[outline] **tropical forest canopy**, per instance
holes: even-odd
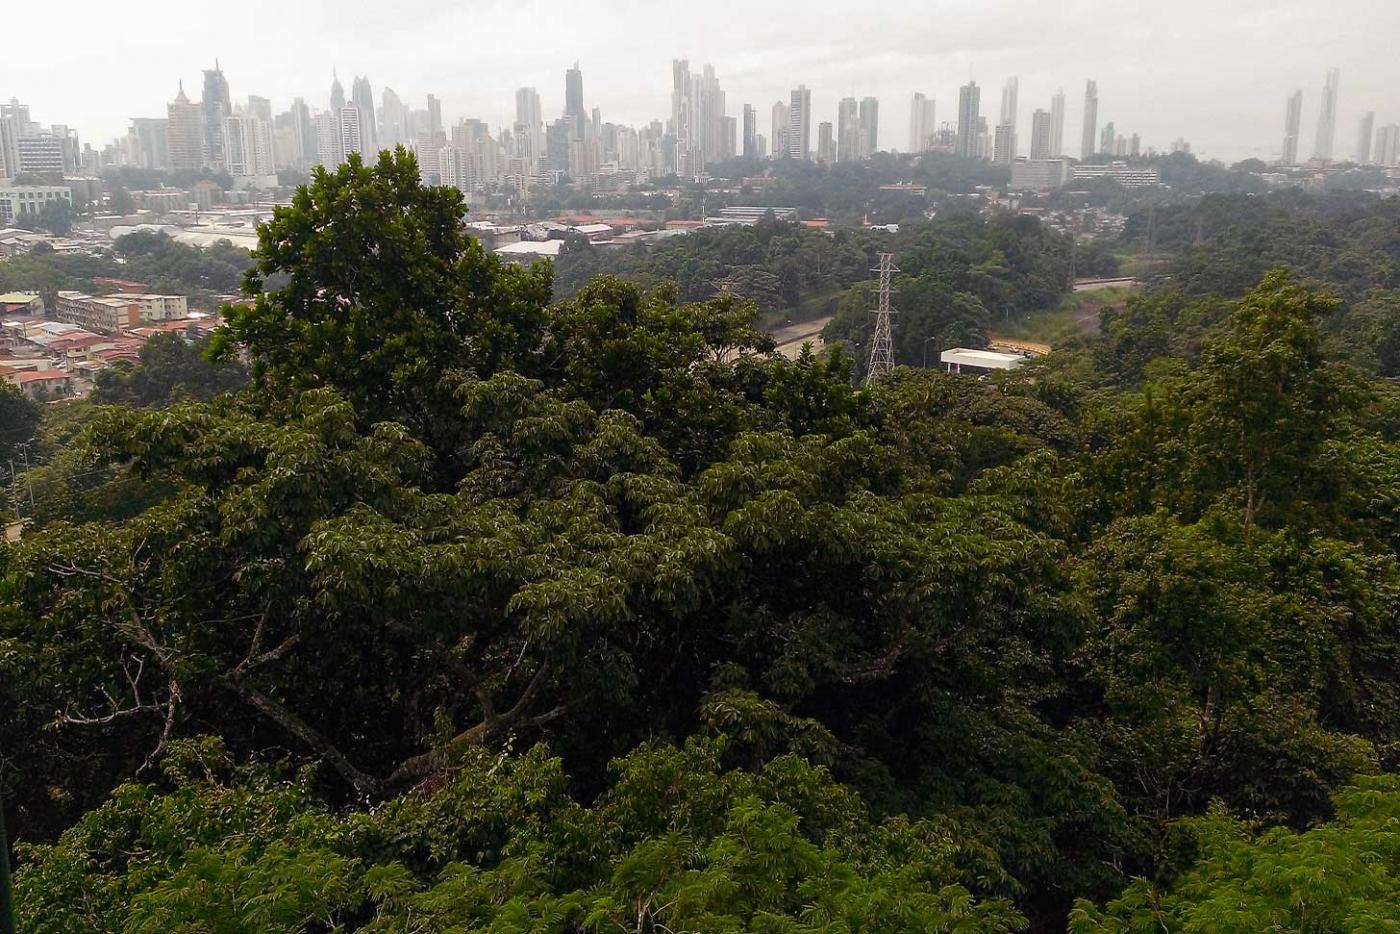
[[[21,931],[740,932],[1383,930],[1400,922],[1400,395],[1336,322],[1395,328],[1394,281],[1336,279],[1337,263],[1298,261],[1215,291],[1177,276],[1105,316],[1103,331],[992,380],[910,368],[858,388],[847,351],[779,358],[743,290],[692,292],[661,267],[646,284],[603,275],[558,295],[549,265],[505,266],[462,233],[460,194],[421,185],[411,156],[320,172],[265,229],[245,290],[208,352],[221,368],[246,359],[249,383],[234,370],[205,371],[167,347],[44,430],[51,451],[23,537],[4,547],[0,649],[0,783],[15,849]],[[1047,303],[1068,287],[1074,247],[1026,222],[961,220],[915,231],[904,275],[972,326],[1001,299]],[[1364,204],[1369,255],[1397,262],[1395,213]],[[750,230],[732,267],[762,266],[796,230]],[[862,278],[870,257],[838,236],[825,256]],[[1250,243],[1220,240],[1221,258],[1255,269]]]

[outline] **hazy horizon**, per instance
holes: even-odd
[[[67,123],[96,148],[123,134],[131,117],[163,117],[181,79],[191,100],[200,98],[202,71],[219,59],[236,103],[253,94],[270,98],[277,113],[298,96],[324,109],[335,68],[348,94],[355,74],[369,77],[377,103],[386,85],[419,109],[430,92],[442,99],[444,123],[475,116],[498,130],[514,121],[514,89],[527,85],[539,89],[546,122],[562,111],[564,71],[577,59],[583,69],[585,105],[600,108],[604,121],[635,125],[670,117],[671,59],[713,65],[726,95],[726,113],[738,118],[747,102],[758,110],[758,132],[769,136],[770,107],[801,82],[812,89],[814,125],[835,118],[839,98],[874,96],[881,102],[879,148],[906,150],[911,93],[919,90],[937,101],[937,123],[956,120],[958,86],[973,79],[982,86],[982,112],[994,125],[1005,79],[1018,75],[1020,151],[1028,149],[1031,113],[1062,87],[1066,96],[1065,147],[1078,156],[1085,79],[1099,83],[1099,127],[1107,122],[1161,150],[1182,136],[1203,159],[1274,158],[1280,150],[1286,96],[1301,87],[1305,95],[1300,156],[1310,156],[1326,68],[1342,70],[1334,152],[1340,161],[1352,157],[1361,114],[1374,109],[1376,126],[1400,122],[1400,59],[1389,48],[1400,33],[1400,5],[1386,0],[1347,0],[1324,6],[1293,0],[1246,0],[1224,8],[1190,0],[1171,6],[1083,0],[1030,6],[1008,2],[888,2],[877,7],[812,0],[806,4],[605,0],[585,3],[477,0],[467,9],[427,0],[345,5],[313,0],[292,5],[250,0],[222,19],[191,14],[191,5],[159,0],[142,3],[138,23],[129,7],[81,0],[64,8],[70,28],[61,44],[30,44],[0,86],[0,98],[18,97],[41,124]],[[118,57],[112,43],[137,32],[141,53]]]

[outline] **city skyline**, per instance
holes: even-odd
[[[754,5],[717,3],[715,20],[730,6],[744,29],[723,31],[702,25],[676,36],[667,1],[645,6],[623,0],[581,6],[537,0],[474,4],[471,15],[416,0],[395,7],[395,14],[366,5],[349,16],[320,2],[276,7],[250,0],[256,32],[235,21],[216,33],[195,30],[181,6],[156,0],[149,11],[153,41],[170,43],[169,53],[133,62],[97,83],[83,76],[84,37],[54,50],[54,77],[13,72],[0,97],[19,96],[42,120],[68,123],[95,146],[123,134],[131,118],[160,117],[180,78],[193,99],[201,90],[200,74],[218,56],[238,102],[253,94],[269,98],[280,112],[296,97],[322,102],[332,68],[347,82],[357,73],[418,106],[427,92],[440,96],[448,124],[469,116],[498,130],[512,125],[515,88],[538,87],[546,120],[563,112],[563,72],[577,58],[586,77],[586,100],[609,120],[636,127],[671,114],[671,60],[711,64],[725,85],[728,117],[739,117],[746,102],[760,112],[802,82],[812,91],[811,123],[836,122],[840,99],[873,97],[887,102],[878,148],[907,149],[912,94],[917,90],[936,102],[941,124],[956,113],[958,88],[971,80],[994,89],[1018,75],[1022,107],[1018,122],[1019,150],[1027,149],[1030,112],[1065,87],[1069,103],[1063,123],[1080,125],[1083,81],[1093,77],[1101,90],[1099,121],[1132,128],[1160,150],[1178,136],[1190,139],[1197,154],[1224,159],[1279,156],[1278,102],[1297,87],[1318,88],[1328,66],[1345,72],[1335,124],[1347,137],[1364,112],[1376,110],[1378,124],[1394,121],[1392,88],[1400,84],[1400,68],[1386,49],[1387,25],[1400,29],[1400,11],[1370,0],[1345,0],[1320,12],[1302,3],[1243,3],[1210,15],[1251,29],[1250,47],[1230,46],[1230,28],[1191,33],[1193,49],[1168,41],[1184,34],[1190,10],[1148,11],[1116,21],[1114,42],[1093,42],[1093,22],[1068,30],[1042,11],[1016,12],[1017,32],[1035,36],[1024,43],[985,38],[983,25],[1014,10],[1010,3],[894,4],[878,20],[820,1],[778,24],[756,21]],[[1153,68],[1145,70],[1132,40],[1137,33],[1155,39]],[[530,24],[529,43],[488,41],[523,22]],[[445,35],[468,36],[469,56],[443,45]],[[92,4],[93,33],[113,13]],[[1315,126],[1317,90],[1303,120]],[[1280,23],[1256,16],[1267,8]]]

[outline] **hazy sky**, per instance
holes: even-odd
[[[131,116],[163,116],[181,77],[192,100],[199,97],[202,70],[218,56],[236,102],[252,94],[270,97],[277,112],[299,95],[325,108],[334,66],[348,91],[355,73],[369,76],[377,99],[386,84],[417,108],[429,92],[442,98],[445,123],[476,116],[496,129],[513,121],[513,89],[526,84],[539,88],[547,121],[562,111],[565,67],[580,60],[587,107],[600,106],[604,120],[636,124],[669,116],[672,57],[714,65],[735,117],[751,102],[759,112],[759,132],[768,134],[770,106],[800,82],[812,88],[813,122],[834,121],[839,97],[873,95],[881,100],[880,148],[907,149],[909,99],[915,90],[936,98],[938,122],[956,119],[957,86],[973,78],[983,87],[982,112],[994,124],[1005,78],[1020,77],[1019,131],[1022,151],[1029,145],[1030,114],[1062,86],[1067,95],[1066,149],[1078,155],[1084,80],[1099,81],[1099,117],[1161,149],[1183,135],[1198,154],[1231,160],[1279,153],[1286,95],[1304,89],[1302,155],[1311,154],[1321,86],[1328,65],[1342,69],[1336,155],[1353,155],[1361,113],[1374,109],[1377,125],[1400,122],[1400,0],[800,0],[455,0],[248,0],[218,4],[194,0],[69,0],[58,12],[60,41],[10,44],[0,76],[0,96],[29,102],[34,120],[69,123],[96,146],[122,134]],[[17,25],[37,28],[33,6]]]

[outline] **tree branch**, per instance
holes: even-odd
[[[339,774],[361,794],[368,795],[376,789],[379,783],[373,778],[355,767],[341,751],[326,737],[276,700],[234,675],[220,676],[219,680],[252,706],[323,757],[332,767]]]

